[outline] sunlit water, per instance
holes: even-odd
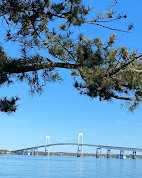
[[[97,158],[89,157],[82,158],[72,157],[62,157],[52,156],[48,157],[42,156],[20,156],[17,155],[13,156],[0,156],[0,178],[74,178],[78,177],[87,178],[120,178],[118,177],[125,178],[142,178],[142,159],[135,159],[137,160],[127,159],[123,160],[111,158],[112,159],[103,158],[95,159]]]

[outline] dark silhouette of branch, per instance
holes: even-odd
[[[128,33],[130,33],[129,30],[122,30],[110,27],[104,25],[98,24],[100,23],[91,22],[87,22],[85,23],[91,24],[105,28],[111,30],[123,32]]]
[[[136,57],[130,61],[121,65],[121,66],[113,70],[107,74],[106,73],[106,77],[109,76],[110,77],[114,75],[125,68],[129,65],[135,61],[140,58],[142,58],[142,55],[141,55],[137,57]]]
[[[48,68],[59,68],[72,69],[76,69],[81,65],[77,64],[66,63],[54,62],[50,62],[32,65],[23,65],[25,66],[19,65],[19,62],[15,61],[14,63],[12,62],[8,64],[7,64],[6,68],[2,69],[3,72],[6,72],[10,74],[14,74],[15,72],[15,74],[28,72],[36,71]]]
[[[113,95],[110,96],[116,99],[130,101],[142,101],[142,99],[140,98],[135,98],[127,97],[123,97],[111,94]]]

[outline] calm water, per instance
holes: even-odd
[[[114,158],[108,159],[104,158],[98,159],[91,157],[82,158],[72,157],[60,157],[52,156],[48,157],[42,156],[21,156],[15,155],[17,156],[0,156],[0,178],[74,178],[78,177],[87,178],[127,178],[127,177],[132,178],[142,178],[142,159],[133,160],[131,159],[122,160],[118,159],[112,159]]]

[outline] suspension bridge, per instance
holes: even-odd
[[[107,158],[111,158],[111,150],[118,150],[120,151],[119,158],[121,159],[125,158],[124,151],[128,151],[132,152],[132,158],[135,159],[136,157],[136,153],[138,152],[142,152],[142,148],[135,148],[127,147],[109,146],[103,145],[91,144],[83,143],[83,133],[79,133],[78,136],[78,143],[55,143],[51,144],[50,141],[50,136],[46,136],[45,140],[45,144],[43,145],[37,146],[26,148],[15,150],[12,151],[13,153],[18,154],[23,154],[23,155],[27,152],[28,152],[32,155],[38,155],[38,149],[43,148],[45,149],[45,155],[48,156],[50,155],[50,149],[51,147],[60,146],[77,146],[77,157],[83,157],[83,147],[95,147],[96,149],[96,158],[98,158],[102,157],[102,149],[108,150],[107,151]]]

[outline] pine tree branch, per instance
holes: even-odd
[[[141,55],[137,57],[136,57],[130,61],[121,65],[121,66],[113,70],[107,74],[106,73],[106,77],[109,76],[110,77],[114,75],[119,72],[125,68],[129,65],[133,63],[135,61],[140,58],[142,58],[142,55]]]
[[[140,98],[135,98],[127,97],[123,97],[115,95],[112,94],[111,97],[116,99],[130,101],[142,101],[142,99]]]
[[[77,64],[66,63],[54,62],[47,62],[39,64],[31,65],[24,65],[26,66],[19,65],[19,62],[15,61],[14,63],[12,62],[8,64],[7,65],[4,69],[0,69],[3,71],[1,72],[6,72],[10,74],[15,74],[29,72],[36,71],[49,68],[59,68],[72,69],[76,69],[81,65]]]
[[[138,70],[130,68],[129,68],[131,71],[139,73],[142,73],[142,70]]]
[[[92,22],[87,22],[85,23],[91,24],[105,28],[110,30],[123,32],[128,33],[130,33],[129,30],[122,30],[114,28],[109,27],[98,23]]]
[[[106,20],[94,19],[96,20],[86,20],[85,23],[97,23],[95,22],[100,23],[107,23],[111,22],[122,19],[123,18],[127,18],[124,16],[120,16],[122,17],[117,17],[112,19]],[[108,18],[107,17],[107,19],[108,19]]]

